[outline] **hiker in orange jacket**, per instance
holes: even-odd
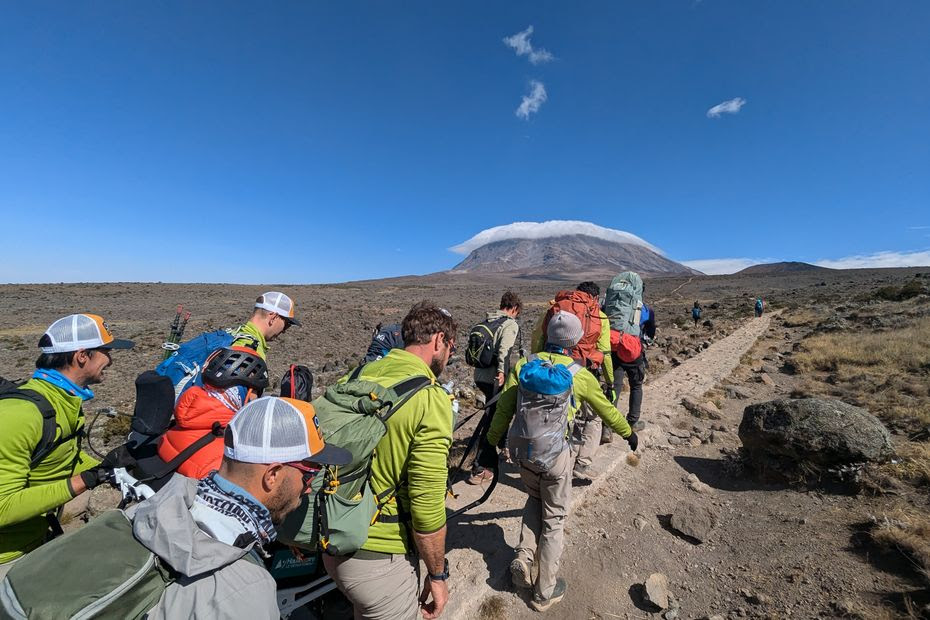
[[[159,439],[158,454],[163,461],[169,462],[206,435],[213,435],[213,439],[190,456],[176,469],[178,473],[193,478],[200,479],[219,467],[223,454],[223,430],[237,411],[249,401],[261,396],[262,390],[269,385],[266,365],[263,359],[251,348],[235,346],[216,350],[206,362],[203,373],[203,387],[195,386],[185,391],[175,408],[176,424]]]

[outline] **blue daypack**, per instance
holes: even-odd
[[[158,365],[155,370],[158,374],[168,377],[174,386],[176,404],[185,390],[193,386],[202,386],[202,370],[210,354],[220,348],[229,347],[237,338],[249,338],[248,334],[237,333],[231,330],[219,330],[212,332],[206,332],[181,344],[169,357]]]
[[[692,310],[692,317],[694,320],[698,320],[701,318],[702,310],[700,307],[694,307]]]

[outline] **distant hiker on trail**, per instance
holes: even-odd
[[[639,339],[642,332],[641,318],[644,305],[644,285],[641,278],[636,272],[621,272],[612,280],[605,297],[604,310],[609,318],[611,329],[617,332],[616,336],[612,335],[612,340],[616,341],[621,348],[612,350],[611,356],[615,371],[614,392],[618,400],[621,393],[625,374],[630,384],[629,409],[626,418],[631,426],[635,426],[639,421],[642,406],[643,386],[646,370],[645,353],[640,345],[638,349],[632,340],[621,338],[624,333]],[[655,326],[653,321],[652,327],[653,335]]]
[[[694,322],[694,326],[696,327],[701,318],[702,313],[702,309],[699,301],[695,301],[691,312],[692,318]]]
[[[521,536],[510,569],[513,583],[519,587],[534,588],[531,606],[538,611],[545,611],[565,596],[566,582],[557,576],[563,544],[563,527],[571,504],[572,452],[569,446],[570,429],[575,415],[582,404],[586,404],[608,425],[627,440],[632,451],[637,448],[638,439],[621,414],[605,396],[596,378],[569,355],[584,333],[581,320],[569,311],[554,313],[547,326],[547,342],[545,351],[520,359],[508,378],[479,457],[485,466],[491,466],[497,459],[496,448],[507,434],[512,458],[519,464],[521,479],[529,495],[523,510]],[[534,583],[533,574],[539,574]]]
[[[244,347],[232,347],[217,350],[208,358],[203,374],[203,387],[195,386],[184,392],[175,408],[175,425],[169,428],[159,440],[158,455],[165,463],[169,463],[193,445],[204,441],[208,442],[181,462],[175,470],[180,474],[199,480],[219,467],[223,454],[223,439],[224,429],[236,412],[249,402],[261,396],[269,381],[265,363],[254,350]]]
[[[363,365],[357,380],[391,387],[424,376],[433,385],[417,391],[387,419],[385,433],[375,448],[376,458],[371,460],[371,490],[378,496],[381,508],[367,532],[367,539],[360,550],[350,555],[323,555],[323,561],[327,571],[354,606],[356,618],[368,618],[412,620],[419,617],[436,618],[441,614],[448,600],[449,565],[445,558],[446,524],[445,500],[449,449],[451,445],[453,417],[450,397],[436,382],[455,350],[457,325],[448,311],[425,300],[415,305],[401,323],[405,349],[391,349],[384,358]],[[419,589],[418,576],[421,559],[428,573]]]
[[[36,369],[30,380],[18,387],[7,381],[0,389],[0,495],[0,579],[24,555],[62,532],[55,512],[71,499],[98,485],[108,469],[123,465],[127,455],[120,449],[112,451],[101,463],[80,449],[85,423],[82,404],[95,396],[89,386],[102,383],[106,369],[111,365],[111,350],[133,348],[134,342],[115,339],[101,316],[90,314],[75,314],[54,321],[39,340],[41,353],[35,363]]]
[[[279,619],[275,582],[262,563],[262,547],[276,539],[276,527],[298,504],[319,470],[326,465],[344,465],[352,457],[346,450],[325,444],[310,404],[285,398],[267,397],[250,402],[233,417],[225,433],[223,458],[219,469],[200,481],[177,475],[153,497],[124,511],[109,511],[17,563],[0,586],[0,617],[23,617],[22,609],[44,612],[43,617],[96,617],[164,619],[209,618]]]
[[[379,323],[375,328],[370,345],[361,363],[367,363],[382,358],[391,350],[397,348],[404,348],[404,343],[402,335],[402,325],[397,323],[389,324],[383,324]]]
[[[754,311],[755,309],[755,315],[757,318],[762,316],[765,306],[765,301],[761,298],[757,298],[755,301]]]
[[[656,316],[654,308],[643,302],[640,321],[640,338],[644,347],[652,345],[656,334]],[[648,360],[645,360],[647,368],[648,368]]]
[[[487,404],[502,387],[511,367],[511,356],[518,338],[519,326],[516,320],[522,309],[522,302],[516,294],[508,291],[502,295],[499,306],[499,310],[487,313],[485,320],[474,326],[470,332],[466,352],[466,362],[475,367],[474,378],[476,386],[482,393]],[[475,463],[472,470],[472,474],[467,481],[470,484],[480,484],[493,478],[492,472]],[[493,416],[493,406],[485,411],[484,416]]]
[[[254,349],[262,359],[267,359],[267,343],[272,341],[285,332],[293,325],[300,326],[300,322],[295,317],[295,303],[284,293],[274,291],[263,294],[256,299],[252,316],[248,322],[234,330],[235,334],[243,336],[233,341],[230,346],[245,346]]]

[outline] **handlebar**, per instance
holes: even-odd
[[[123,503],[127,503],[131,501],[142,501],[153,496],[156,492],[149,486],[140,482],[134,477],[124,468],[114,468],[106,480],[112,485],[119,490],[123,497]]]

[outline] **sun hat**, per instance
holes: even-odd
[[[115,339],[112,334],[107,324],[101,316],[90,314],[73,314],[57,320],[50,325],[39,341],[39,347],[43,353],[49,354],[69,352],[85,349],[105,348],[110,349],[128,349],[134,347],[134,342],[129,340]]]

